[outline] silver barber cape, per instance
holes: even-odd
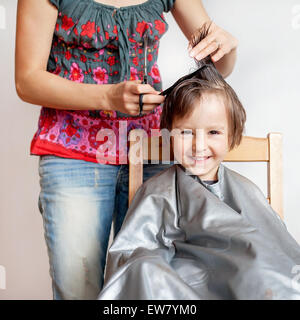
[[[149,179],[139,188],[128,211],[122,227],[109,250],[104,285],[98,299],[118,299],[122,300],[139,299],[268,299],[300,299],[300,287],[295,270],[300,263],[300,247],[287,230],[285,225],[269,204],[262,192],[253,182],[221,164],[218,171],[218,182],[212,186],[208,186],[188,175],[180,165],[174,165]],[[207,187],[215,188],[210,192]]]

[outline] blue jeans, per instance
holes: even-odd
[[[39,209],[43,217],[44,233],[47,246],[50,265],[50,274],[52,279],[53,299],[96,299],[103,285],[103,278],[108,244],[112,221],[114,226],[114,237],[120,229],[128,208],[128,165],[106,165],[79,160],[63,158],[50,155],[40,157],[39,168],[41,190],[39,197]],[[173,164],[146,164],[144,168],[144,181]]]

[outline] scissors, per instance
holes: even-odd
[[[148,35],[146,31],[143,37],[144,39],[144,49],[145,47],[144,56],[144,68],[143,79],[142,83],[144,84],[148,84],[147,69],[147,57],[148,39]],[[139,104],[140,116],[142,115],[143,107],[143,94],[140,94],[139,97]]]

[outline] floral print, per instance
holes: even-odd
[[[67,31],[74,26],[74,22],[73,22],[72,18],[71,18],[66,15],[65,14],[62,18],[62,26],[60,27],[66,31]],[[58,32],[59,25],[57,22],[57,29],[56,29]]]
[[[166,29],[165,30],[166,24],[160,20],[155,20],[155,29],[158,30],[158,31],[160,35],[164,33],[165,33]]]
[[[121,81],[143,79],[144,65],[144,59],[146,55],[148,69],[147,73],[149,83],[157,90],[162,90],[160,73],[156,62],[159,48],[159,40],[166,31],[168,26],[162,13],[171,9],[175,0],[149,0],[139,5],[129,6],[114,10],[114,7],[104,5],[93,0],[50,0],[58,9],[58,13],[47,70],[56,75],[78,83],[101,84],[117,83]],[[119,150],[119,127],[120,121],[126,122],[127,133],[134,128],[141,128],[151,135],[151,129],[159,129],[161,105],[150,114],[143,116],[131,116],[115,110],[96,110],[92,111],[78,110],[64,110],[42,107],[37,130],[31,142],[31,153],[36,155],[49,154],[95,162],[119,164],[119,158],[127,157],[126,150]],[[116,137],[115,142],[98,141],[97,134],[102,129],[111,130]],[[143,37],[146,32],[148,36],[148,49],[143,47]],[[99,153],[102,149],[104,156],[103,161],[99,160]]]
[[[92,38],[93,34],[96,32],[95,27],[95,22],[92,22],[88,21],[87,23],[81,26],[82,32],[81,31],[81,36],[87,36],[88,38]]]
[[[76,82],[83,82],[84,78],[84,76],[82,72],[82,69],[79,68],[78,64],[74,62],[71,67],[69,79]]]
[[[138,80],[139,78],[137,69],[133,67],[131,67],[130,70],[130,78],[131,82],[133,80]]]
[[[67,115],[63,121],[58,139],[62,141],[62,142],[67,148],[71,145],[77,145],[81,139],[83,130],[79,125],[73,122],[73,118],[69,115]]]
[[[160,75],[159,70],[156,63],[152,66],[151,70],[150,75],[153,79],[154,84],[155,83],[159,83],[161,82],[161,78]]]
[[[97,84],[103,84],[108,83],[108,76],[107,71],[103,68],[99,67],[95,69],[94,68],[93,74],[94,72],[94,76],[93,78]]]

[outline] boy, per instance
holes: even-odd
[[[222,162],[228,151],[240,143],[246,117],[244,109],[233,90],[218,73],[213,64],[209,60],[203,62],[195,73],[178,81],[168,90],[161,120],[161,129],[166,129],[171,132],[174,155],[179,163],[149,179],[141,186],[133,200],[121,229],[109,251],[104,287],[98,299],[284,299],[300,299],[300,287],[293,272],[295,266],[300,265],[300,247],[288,232],[284,224],[268,203],[260,189],[248,179],[225,167]]]

